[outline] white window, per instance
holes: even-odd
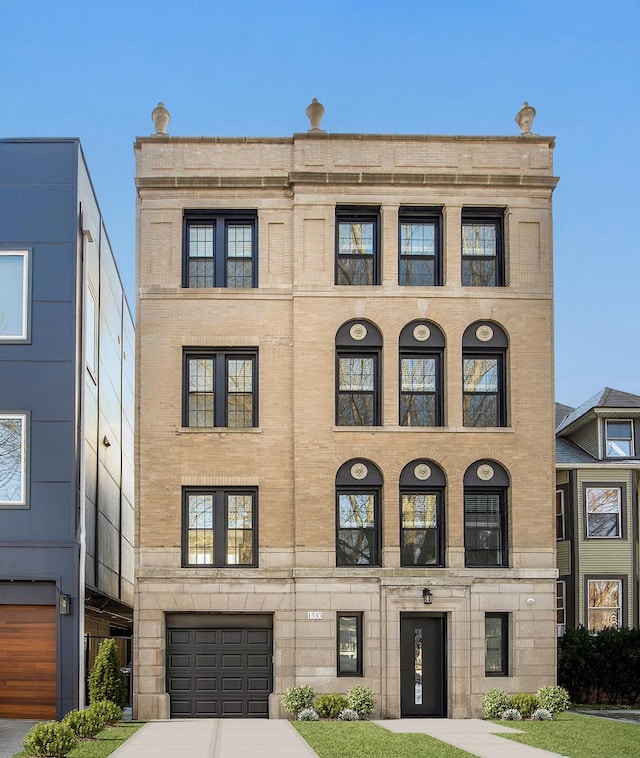
[[[605,420],[606,438],[606,457],[620,457],[624,458],[633,457],[634,453],[633,434],[633,423],[629,420]]]
[[[26,462],[27,413],[0,413],[0,506],[11,507],[27,506],[26,493],[27,487]]]
[[[566,582],[563,580],[558,580],[556,584],[557,595],[556,596],[556,612],[557,632],[557,636],[560,637],[564,636],[566,625]]]
[[[14,251],[0,250],[0,342],[26,342],[30,340],[29,325],[29,252],[25,250],[21,251]]]
[[[620,487],[585,487],[586,503],[587,538],[616,538],[621,537],[621,508],[622,500]]]
[[[609,627],[619,628],[621,624],[621,580],[588,580],[588,631],[597,632]]]
[[[565,519],[564,496],[564,492],[561,490],[556,490],[555,497],[555,511],[556,533],[556,540],[565,540]]]

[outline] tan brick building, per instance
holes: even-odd
[[[495,685],[510,691],[530,691],[555,681],[554,409],[552,363],[552,138],[330,134],[312,130],[286,138],[181,138],[161,134],[137,139],[138,247],[137,591],[135,705],[138,717],[279,715],[279,696],[289,685],[311,683],[319,692],[345,691],[358,683],[372,687],[379,715],[477,716],[482,693]]]

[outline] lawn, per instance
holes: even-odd
[[[569,713],[563,713],[556,716],[552,722],[525,721],[521,722],[500,722],[507,726],[522,730],[525,734],[517,735],[500,735],[506,738],[573,758],[638,758],[640,754],[640,724],[624,723],[615,720]]]
[[[293,726],[310,745],[320,758],[422,758],[469,758],[471,754],[426,735],[412,734],[395,734],[371,722],[327,722],[293,722]]]
[[[68,758],[105,758],[110,755],[122,744],[134,734],[145,722],[123,722],[107,728],[98,734],[95,740],[80,741],[77,747],[68,753]],[[15,754],[14,758],[27,758],[28,754],[23,751]]]

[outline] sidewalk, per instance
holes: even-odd
[[[0,718],[0,758],[10,758],[22,749],[22,744],[24,737],[31,727],[40,722],[36,720]]]

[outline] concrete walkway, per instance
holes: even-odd
[[[40,722],[36,720],[16,719],[10,719],[0,718],[0,758],[12,758],[13,755],[21,750],[24,737],[31,727]]]
[[[415,733],[426,734],[481,758],[549,758],[560,755],[499,737],[501,733],[518,733],[520,730],[477,719],[414,719],[407,718],[396,720],[381,720],[374,722],[395,733]]]

